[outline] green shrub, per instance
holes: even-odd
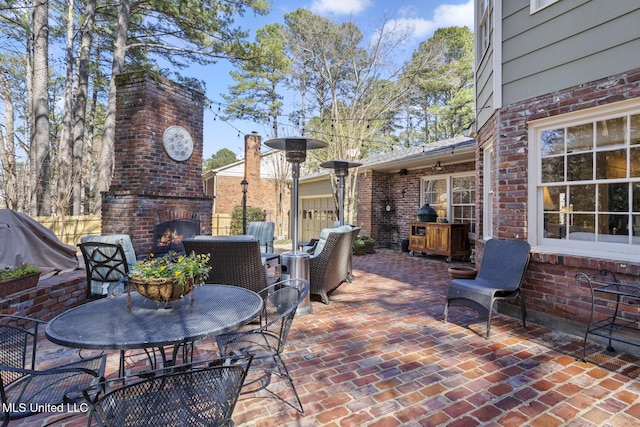
[[[243,212],[242,205],[234,208],[231,218],[231,235],[241,235],[243,230]],[[249,223],[253,221],[266,221],[266,212],[262,208],[254,207],[247,206],[246,211],[246,223],[248,228]]]

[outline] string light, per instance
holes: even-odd
[[[327,133],[320,130],[315,130],[313,134],[317,137],[327,139],[331,142],[335,142],[335,140],[353,140],[352,136],[335,134],[335,123],[346,122],[366,122],[366,129],[370,131],[372,121],[389,121],[388,117],[378,117],[376,118],[368,118],[364,119],[354,118],[342,118],[338,119],[332,118],[330,120],[331,133]],[[228,125],[238,132],[238,137],[249,133],[241,131],[228,120],[224,119],[221,115],[214,112],[212,106],[216,103],[219,114],[223,107],[227,107],[231,105],[215,101],[211,101],[208,109],[214,114],[214,122],[220,117],[220,120]],[[283,134],[286,127],[299,132],[301,136],[305,136],[306,132],[303,120],[301,130],[299,127],[301,122],[297,121],[294,125],[286,123],[281,123]],[[404,118],[397,118],[396,121],[407,120],[407,131],[412,131],[414,127],[412,117],[406,117]],[[364,138],[370,143],[376,143],[381,145],[388,144],[390,140],[381,140],[369,138]],[[277,117],[282,118],[289,118],[291,115],[286,115],[278,114]],[[320,119],[321,124],[324,124],[326,119],[322,116]],[[240,106],[240,110],[243,116],[245,106]],[[273,130],[277,130],[274,121]],[[390,150],[394,149],[394,145],[390,145]],[[272,121],[271,116],[266,121]],[[425,147],[423,143],[422,147],[424,152]]]

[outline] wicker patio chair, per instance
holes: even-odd
[[[216,341],[220,352],[223,357],[252,354],[255,358],[251,370],[260,372],[256,378],[249,378],[243,389],[242,394],[262,390],[266,390],[274,397],[283,401],[304,415],[304,410],[291,376],[282,357],[288,334],[299,304],[303,301],[309,290],[309,282],[303,279],[288,279],[271,285],[261,292],[265,303],[261,313],[258,326],[251,323],[236,332],[217,336]],[[295,396],[297,406],[288,401],[275,392],[268,388],[272,373],[287,380]]]
[[[328,294],[333,291],[346,281],[351,281],[352,275],[352,248],[353,242],[360,229],[356,227],[341,231],[332,231],[335,229],[326,229],[321,233],[320,240],[317,244],[315,251],[310,257],[310,291],[312,295],[319,295],[323,303],[329,304],[329,299]],[[324,237],[325,233],[327,236],[325,241]]]
[[[87,396],[87,400],[92,403],[89,422],[95,419],[98,425],[111,427],[128,426],[134,427],[151,426],[156,427],[195,426],[233,426],[232,414],[253,356],[241,358],[184,364],[167,369],[149,371],[123,379],[114,379],[100,383],[100,393],[94,398]]]
[[[448,310],[450,306],[455,305],[469,307],[487,316],[486,339],[490,334],[491,319],[495,301],[520,299],[523,326],[526,327],[526,311],[521,287],[530,257],[530,246],[528,242],[521,240],[507,240],[491,239],[486,242],[478,275],[475,279],[455,279],[450,282],[444,314],[444,322],[448,321]]]
[[[50,408],[83,401],[83,390],[93,385],[89,390],[89,394],[97,392],[96,385],[104,374],[106,356],[93,357],[62,365],[40,370],[36,370],[36,354],[38,334],[38,326],[44,322],[25,317],[1,314],[0,319],[0,377],[0,395],[3,427],[8,425],[11,420],[28,417],[46,411]]]
[[[187,254],[194,252],[198,254],[210,254],[209,264],[212,268],[205,283],[218,284],[228,284],[243,287],[258,292],[267,286],[267,272],[266,267],[262,262],[260,254],[259,242],[251,236],[200,236],[195,238],[184,239],[183,244]]]
[[[274,253],[274,235],[275,225],[273,222],[263,221],[253,221],[248,224],[247,235],[251,235],[260,242],[260,248],[261,252],[270,253]]]

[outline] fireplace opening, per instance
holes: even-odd
[[[180,211],[172,211],[158,216],[158,221],[154,224],[153,235],[153,253],[158,257],[170,252],[184,253],[183,239],[197,236],[200,232],[200,223],[197,214],[186,215]]]

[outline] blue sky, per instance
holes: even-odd
[[[473,30],[473,0],[416,0],[410,1],[376,0],[289,0],[272,0],[272,6],[269,15],[256,17],[249,15],[238,21],[244,28],[254,30],[270,23],[283,23],[284,15],[300,8],[306,8],[337,23],[353,20],[365,34],[370,33],[385,19],[395,21],[411,30],[412,37],[406,46],[404,52],[399,52],[399,62],[404,62],[418,46],[420,42],[427,40],[437,28],[453,26],[467,26]],[[231,67],[227,61],[220,61],[215,65],[198,70],[196,66],[182,72],[186,75],[202,79],[206,82],[206,97],[214,102],[210,109],[205,109],[204,120],[204,159],[208,158],[222,148],[227,148],[234,152],[239,159],[244,157],[244,135],[256,130],[263,138],[263,143],[268,137],[267,129],[260,124],[244,121],[223,122],[217,117],[218,103],[225,103],[220,93],[225,93],[228,87],[234,83],[229,74]]]

